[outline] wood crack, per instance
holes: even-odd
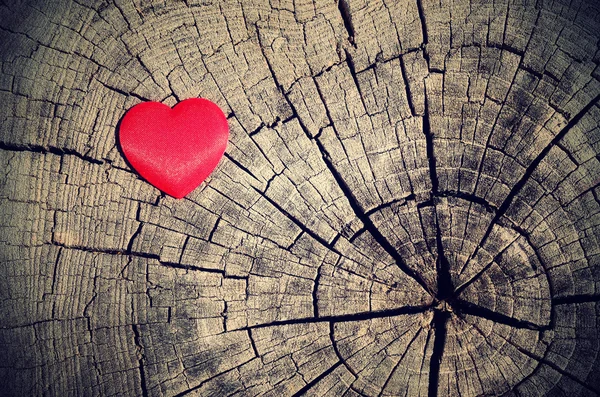
[[[523,175],[511,190],[499,208],[484,235],[470,259],[476,256],[477,252],[484,244],[487,240],[493,228],[499,221],[509,208],[513,201],[531,177],[538,166],[556,144],[589,112],[591,108],[595,106],[600,100],[600,94],[591,101],[574,117],[566,125],[530,164],[527,168]],[[481,271],[464,285],[470,284],[482,275]]]
[[[544,325],[539,325],[529,321],[517,319],[475,304],[462,300],[458,299],[453,302],[453,306],[458,313],[471,315],[487,319],[497,323],[507,325],[517,329],[528,329],[538,331],[545,331],[551,328],[550,324]]]
[[[337,363],[316,377],[311,381],[304,386],[304,387],[294,394],[293,393],[293,397],[298,397],[303,396],[306,392],[312,388],[341,365],[342,365],[342,362],[337,362]]]
[[[432,324],[434,331],[434,335],[433,350],[430,361],[428,391],[428,397],[438,397],[438,387],[440,371],[440,365],[442,358],[446,341],[446,329],[449,316],[448,312],[439,310],[435,310],[433,315]]]
[[[256,329],[268,327],[287,325],[293,324],[314,323],[328,322],[333,323],[360,321],[381,318],[407,315],[423,313],[431,309],[429,304],[424,306],[408,306],[397,308],[377,311],[377,310],[352,314],[316,317],[310,317],[297,319],[273,321],[269,323],[259,324],[252,326],[239,328],[242,329]]]
[[[337,5],[345,28],[347,33],[347,39],[350,44],[356,48],[355,40],[354,38],[355,34],[354,27],[352,21],[352,15],[350,11],[350,6],[347,0],[337,0]]]
[[[317,139],[317,145],[329,170],[330,170],[341,190],[343,191],[356,215],[363,223],[365,227],[371,234],[382,248],[394,259],[396,264],[403,272],[416,281],[428,292],[431,293],[429,288],[421,276],[407,266],[405,262],[391,244],[374,225],[372,221],[363,211],[356,198],[331,161],[329,155],[321,142]]]
[[[78,152],[72,149],[68,148],[59,148],[51,146],[44,146],[28,144],[26,145],[15,144],[3,142],[0,141],[0,150],[10,151],[15,152],[30,152],[44,154],[48,153],[59,156],[70,155],[74,156],[84,161],[94,164],[104,164],[104,161],[100,160],[94,158]]]
[[[139,368],[140,384],[143,396],[146,397],[148,396],[148,392],[146,384],[144,365],[145,356],[144,352],[144,348],[141,344],[141,340],[139,330],[137,325],[133,324],[132,328],[134,335],[135,344],[138,350],[139,356]]]
[[[556,364],[548,360],[547,359],[525,349],[519,345],[508,339],[504,338],[506,341],[508,343],[515,347],[518,351],[542,364],[546,365],[550,367],[554,370],[579,384],[585,388],[599,395],[600,395],[600,390],[599,390],[583,381],[569,372],[560,367]],[[476,329],[483,335],[483,333],[476,324],[472,326]]]

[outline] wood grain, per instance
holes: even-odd
[[[600,7],[593,0],[529,1],[337,0],[37,1],[3,2],[0,12],[0,395],[281,396],[593,396],[600,395]],[[213,174],[184,200],[171,199],[142,180],[125,162],[116,143],[117,125],[127,108],[151,99],[171,105],[190,97],[205,97],[217,103],[227,115],[231,134],[226,154]]]

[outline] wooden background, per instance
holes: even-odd
[[[3,1],[0,16],[0,395],[285,396],[597,396],[600,392],[600,86],[600,12],[596,1],[376,0],[270,0],[138,1],[57,0],[53,1]],[[127,108],[149,99],[171,104],[197,96],[209,98],[225,110],[232,131],[226,155],[212,176],[184,200],[171,199],[140,179],[125,162],[116,145],[116,126]]]

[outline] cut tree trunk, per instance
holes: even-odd
[[[597,1],[373,0],[293,0],[83,1],[7,1],[0,8],[0,395],[287,396],[594,396],[600,393],[600,11]],[[127,109],[142,101],[161,101],[169,105],[190,97],[205,97],[217,103],[227,115],[231,134],[226,154],[213,174],[184,200],[167,197],[139,177],[125,161],[116,144],[116,126]]]

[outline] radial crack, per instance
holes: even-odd
[[[439,226],[439,221],[437,221],[437,210],[436,213],[436,235],[437,253],[438,253],[436,262],[437,282],[437,298],[440,300],[445,300],[451,296],[453,292],[453,285],[450,273],[450,265],[445,255],[443,245],[440,227]]]
[[[144,368],[144,362],[145,358],[144,349],[141,343],[140,339],[140,335],[137,324],[133,324],[132,327],[134,335],[134,339],[136,347],[139,353],[138,367],[139,371],[142,393],[143,396],[146,397],[148,396],[148,391],[147,389]]]
[[[408,352],[411,346],[420,334],[422,330],[422,328],[420,328],[409,342],[406,347],[395,366],[393,368],[382,387],[381,391],[378,396],[378,397],[382,396],[384,391],[392,378],[394,374],[397,370],[400,364]]]
[[[318,298],[318,288],[321,276],[321,266],[319,266],[316,277],[314,281],[314,285],[312,293],[313,305],[313,314],[315,318],[319,317]]]
[[[369,320],[379,318],[423,313],[430,309],[431,305],[426,305],[422,306],[404,306],[399,308],[364,312],[334,316],[310,317],[295,319],[274,321],[269,323],[259,324],[241,328],[239,329],[253,329],[294,324],[307,323],[332,322],[333,323]]]
[[[349,202],[351,207],[356,215],[363,223],[372,236],[381,246],[394,260],[396,264],[402,271],[421,285],[426,292],[433,295],[433,293],[428,286],[423,278],[406,264],[400,255],[391,244],[375,226],[372,221],[365,213],[350,188],[346,183],[331,161],[330,156],[320,141],[316,140],[318,147],[322,154],[323,159],[326,165]]]
[[[349,3],[348,5],[348,0],[338,0],[338,8],[340,12],[340,15],[343,21],[346,31],[348,35],[348,40],[355,48],[356,46],[354,39],[355,34],[354,27],[352,21],[352,16],[350,10]]]
[[[262,183],[263,181],[261,180],[251,172],[248,168],[244,166],[238,161],[232,157],[229,153],[225,152],[224,156],[236,166],[250,176],[257,181]]]
[[[432,322],[434,329],[434,340],[433,351],[431,356],[430,365],[428,389],[428,397],[438,397],[438,392],[439,374],[441,361],[446,341],[447,322],[450,316],[449,312],[440,310],[435,310]]]
[[[489,237],[493,228],[500,220],[504,215],[512,203],[515,198],[523,188],[541,162],[551,150],[555,146],[556,146],[569,131],[574,128],[590,109],[600,101],[600,94],[591,101],[578,113],[569,121],[566,125],[538,155],[527,168],[520,180],[515,184],[499,208],[489,225],[480,242],[467,261],[471,261],[478,253]],[[479,272],[463,285],[468,285],[480,277],[483,273]]]
[[[416,0],[419,17],[421,25],[423,40],[423,45],[427,45],[428,41],[428,37],[426,20],[422,2],[422,0]]]
[[[431,132],[431,128],[429,114],[429,102],[427,94],[427,90],[425,90],[425,95],[424,99],[425,105],[425,109],[424,114],[422,119],[423,123],[423,132],[425,136],[426,144],[426,149],[427,157],[429,165],[430,177],[432,185],[432,194],[435,195],[438,193],[438,188],[439,184],[437,174],[436,163],[436,159],[434,154],[433,135]]]
[[[436,264],[437,280],[437,298],[443,300],[451,296],[453,288],[450,272],[450,266],[444,252],[440,227],[437,212],[437,207],[434,200],[434,208],[436,219],[436,234],[437,256]],[[432,197],[437,196],[439,189],[439,184],[436,166],[436,159],[434,153],[433,135],[431,131],[429,104],[427,93],[425,89],[425,111],[423,117],[423,131],[426,141],[426,150],[429,166],[430,176],[432,188]]]
[[[545,358],[538,355],[518,345],[509,339],[501,335],[498,335],[508,343],[517,349],[521,353],[542,364],[547,365],[562,375],[565,376],[598,395],[600,395],[600,390],[599,390],[583,381],[574,375],[568,372],[554,363]],[[483,336],[487,339],[487,337],[483,331],[475,324],[472,326]]]
[[[341,365],[342,365],[342,361],[338,361],[338,362],[315,378],[304,386],[304,387],[297,392],[293,394],[293,397],[298,397],[303,395],[310,389]]]
[[[525,320],[521,320],[502,314],[481,306],[461,300],[457,300],[453,302],[453,306],[459,313],[471,315],[489,320],[501,324],[507,325],[519,329],[527,329],[539,331],[542,331],[550,329],[550,325],[541,326],[532,322]]]
[[[400,69],[402,74],[402,78],[404,82],[405,92],[407,99],[408,104],[411,111],[411,115],[414,117],[417,113],[415,109],[414,103],[413,94],[410,87],[406,67],[403,56],[399,56],[400,65]]]
[[[102,161],[78,152],[70,148],[60,148],[52,146],[46,146],[30,144],[25,145],[21,144],[16,144],[4,142],[0,142],[0,149],[2,150],[20,152],[31,152],[43,154],[49,153],[60,156],[67,155],[72,155],[84,161],[89,162],[95,164],[102,164],[105,162]]]
[[[276,202],[272,198],[268,197],[265,193],[254,187],[253,188],[256,192],[264,198],[280,212],[284,215],[300,228],[301,230],[309,235],[320,243],[324,246],[339,254],[331,245],[331,244],[322,237],[318,235],[307,227],[298,219],[283,208]]]

